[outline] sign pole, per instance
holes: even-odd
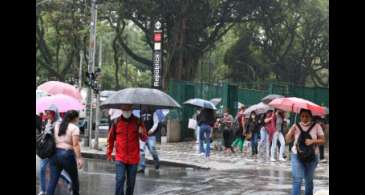
[[[153,38],[154,46],[152,61],[153,61],[152,72],[152,88],[158,89],[162,89],[162,58],[163,60],[162,53],[162,40],[163,38],[162,25],[160,21],[157,21],[154,26],[154,34]]]

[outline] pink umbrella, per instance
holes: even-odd
[[[53,104],[54,105],[58,108],[59,112],[65,112],[71,110],[80,110],[84,108],[84,105],[74,98],[66,95],[60,94],[57,95],[41,97],[41,98],[36,101],[36,111],[37,113],[42,112],[44,112],[49,106]]]
[[[47,92],[49,95],[53,95],[62,94],[70,96],[75,98],[78,100],[82,100],[82,97],[78,89],[77,89],[73,86],[69,84],[57,81],[49,81],[40,85],[37,89]]]
[[[316,116],[322,116],[326,114],[325,108],[314,103],[310,101],[300,98],[293,97],[290,97],[286,98],[281,98],[275,99],[268,104],[273,107],[284,111],[291,112],[299,113],[301,109],[304,109],[311,110],[312,114]]]

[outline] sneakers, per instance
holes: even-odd
[[[73,190],[72,191],[72,186],[73,185],[69,184],[67,186],[69,192],[71,193]]]
[[[271,163],[272,162],[276,162],[277,161],[273,158],[270,158]]]
[[[38,195],[46,195],[46,193],[41,191],[41,192],[38,193]]]
[[[326,159],[322,159],[321,158],[320,163],[327,163],[327,160]]]
[[[285,161],[283,162],[287,161],[285,158],[281,157],[280,159],[279,157],[279,161]]]

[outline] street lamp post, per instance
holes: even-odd
[[[101,87],[100,74],[102,72],[98,72],[96,75],[97,84],[96,89],[97,87],[96,94],[96,101],[95,118],[95,140],[94,149],[99,149],[99,133],[100,115],[100,107],[99,109],[100,103],[100,91]],[[101,71],[102,57],[102,41],[100,38],[99,51],[99,57],[98,55],[99,61],[99,71]]]
[[[96,0],[92,0],[91,3],[91,11],[90,36],[89,55],[88,68],[89,84],[87,96],[87,104],[89,108],[88,116],[88,131],[85,131],[85,135],[86,139],[85,138],[84,146],[87,147],[89,146],[91,148],[92,131],[93,115],[92,111],[93,107],[92,100],[93,95],[92,86],[94,78],[93,77],[94,73],[95,61],[95,54],[96,34],[96,25],[97,13]]]

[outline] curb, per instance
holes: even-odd
[[[207,166],[195,163],[188,163],[180,161],[170,160],[164,159],[160,159],[160,165],[169,166],[181,167],[185,167],[199,169],[209,170],[210,168]],[[104,160],[106,159],[106,155],[101,153],[89,152],[82,151],[81,154],[84,158],[97,159]],[[154,164],[154,161],[148,157],[146,157],[146,164]],[[115,154],[111,155],[114,156],[114,155]]]

